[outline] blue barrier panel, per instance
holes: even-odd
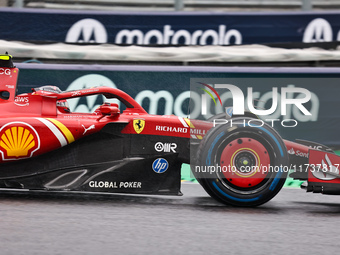
[[[340,40],[340,12],[303,12],[253,13],[225,13],[195,12],[191,13],[181,12],[152,13],[113,12],[37,10],[5,8],[0,8],[0,39],[26,41],[51,41],[77,43],[87,43],[140,44],[177,45],[181,44],[192,45],[216,45],[300,42],[319,42]]]
[[[253,87],[253,95],[256,100],[257,109],[269,109],[272,104],[272,87],[278,87],[278,99],[282,96],[282,88],[302,88],[310,91],[311,97],[303,106],[313,115],[307,117],[294,105],[288,105],[285,117],[281,112],[279,106],[270,118],[279,120],[274,122],[274,126],[284,138],[292,140],[299,138],[319,142],[327,145],[339,147],[340,143],[339,127],[340,123],[340,104],[339,100],[340,90],[340,68],[254,68],[208,67],[126,66],[74,65],[26,64],[17,64],[20,69],[19,82],[19,93],[29,92],[30,88],[45,85],[57,85],[63,90],[74,90],[96,86],[107,86],[116,87],[125,91],[138,101],[151,114],[174,114],[187,117],[190,93],[190,82],[195,81],[199,87],[203,83],[214,78],[217,82],[221,79],[240,88],[246,97],[248,87]],[[100,96],[94,96],[86,99],[68,100],[72,111],[83,112],[92,112],[105,100]],[[233,104],[231,93],[227,89],[224,93],[219,92],[223,102],[223,108]],[[286,93],[286,99],[296,99],[301,98],[301,93]],[[293,125],[288,122],[281,123],[287,119],[294,119],[298,124],[294,127],[285,127],[285,125]],[[218,113],[218,109],[212,103],[207,113],[214,114]],[[191,113],[191,117],[200,117],[200,109],[197,113]]]

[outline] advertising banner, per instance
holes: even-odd
[[[262,120],[276,129],[283,138],[291,140],[298,139],[310,140],[331,146],[340,147],[340,135],[339,131],[340,121],[339,101],[340,87],[340,68],[237,68],[217,67],[158,67],[136,66],[107,66],[18,64],[20,71],[18,93],[29,92],[31,88],[47,85],[56,85],[62,90],[75,90],[100,86],[108,86],[120,89],[128,93],[151,114],[173,114],[184,117],[206,119],[225,111],[226,106],[239,110],[239,105],[232,105],[243,98],[244,110],[250,110],[257,114]],[[71,111],[82,112],[92,112],[105,101],[105,97],[93,96],[85,99],[68,100]],[[202,84],[207,84],[213,87],[220,83],[237,87],[239,95],[235,101],[235,91],[229,87],[216,90],[217,95]],[[207,96],[205,112],[202,112],[201,99],[202,89],[206,89],[212,96]],[[190,108],[189,103],[197,103],[198,107]],[[193,96],[193,89],[197,91],[197,96]]]
[[[122,44],[155,45],[222,45],[303,42],[327,42],[340,40],[340,12],[315,12],[311,13],[301,12],[244,13],[178,12],[168,12],[164,13],[148,12],[143,13],[123,12],[70,11],[44,10],[24,10],[9,8],[0,8],[0,39],[7,40],[32,41],[45,41],[76,43],[99,43]]]

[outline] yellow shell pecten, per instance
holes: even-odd
[[[7,156],[12,157],[17,157],[26,156],[28,155],[28,151],[35,146],[35,142],[34,137],[30,131],[30,130],[26,129],[22,127],[13,127],[9,128],[3,133],[1,137],[0,146],[6,150],[7,152]]]

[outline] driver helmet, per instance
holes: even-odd
[[[40,95],[48,95],[57,93],[58,94],[62,93],[62,92],[59,87],[51,85],[46,85],[44,86],[43,86],[32,89],[33,91],[34,92]],[[63,113],[69,113],[70,111],[69,105],[67,101],[68,100],[58,100],[56,105],[58,110]]]

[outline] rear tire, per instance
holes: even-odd
[[[256,120],[249,118],[234,118],[232,127],[226,124],[211,129],[207,134],[202,141],[197,152],[196,161],[192,170],[195,176],[203,187],[212,197],[225,204],[236,206],[258,206],[272,199],[281,189],[285,181],[288,170],[288,157],[285,145],[278,133],[267,124],[260,126],[263,122],[257,123],[255,128]],[[252,120],[249,126],[248,120]]]

